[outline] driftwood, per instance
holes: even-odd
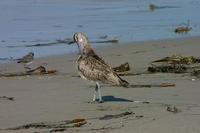
[[[132,112],[125,112],[123,113],[122,113],[114,115],[106,115],[102,117],[99,118],[99,120],[107,120],[114,119],[126,116],[136,114]]]
[[[10,77],[21,76],[36,75],[43,75],[50,74],[54,74],[58,71],[56,70],[46,70],[46,68],[44,66],[40,66],[36,68],[29,71],[23,72],[9,73],[2,73],[1,72],[0,77]]]
[[[114,71],[118,73],[125,72],[130,70],[130,67],[127,61],[126,63],[122,64],[119,66],[113,68]]]
[[[75,119],[73,120],[67,120],[55,122],[48,122],[32,123],[23,125],[15,127],[4,129],[5,130],[17,130],[28,129],[32,128],[39,129],[49,129],[53,130],[50,132],[63,131],[67,130],[67,128],[80,127],[86,124],[87,124],[87,123],[86,119]]]
[[[0,99],[13,101],[15,100],[14,97],[2,96],[0,96]]]

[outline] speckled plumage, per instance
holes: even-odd
[[[34,53],[33,52],[29,52],[28,54],[19,59],[18,58],[18,63],[27,63],[31,62],[34,58]]]
[[[19,61],[16,63],[23,63],[24,64],[24,68],[27,70],[30,70],[30,67],[29,66],[31,65],[34,58],[34,53],[33,52],[29,52],[28,54],[17,60]]]
[[[112,68],[101,58],[98,56],[90,46],[87,37],[82,33],[79,32],[74,34],[74,39],[77,44],[79,49],[80,55],[77,61],[77,65],[79,74],[80,74],[81,78],[88,80],[93,81],[97,83],[100,82],[112,85],[119,86],[127,87],[129,84],[129,83],[118,76],[116,72],[114,72]]]

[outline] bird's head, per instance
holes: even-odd
[[[83,45],[88,43],[88,39],[85,34],[84,34],[80,32],[76,32],[73,37],[75,43],[79,44],[78,45],[82,44]]]
[[[84,53],[84,52],[89,46],[88,39],[85,34],[84,34],[80,32],[76,32],[73,37],[74,41],[78,46],[80,53]]]
[[[28,55],[34,56],[34,53],[33,52],[29,52]]]

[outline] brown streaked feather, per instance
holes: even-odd
[[[118,76],[109,65],[104,62],[104,60],[99,57],[93,50],[90,46],[88,39],[83,33],[79,32],[78,32],[74,34],[74,39],[77,44],[81,55],[80,56],[78,60],[77,59],[78,69],[79,73],[82,78],[85,79],[97,82],[99,81],[105,83],[107,83],[113,85],[128,87],[129,83]]]
[[[95,54],[96,55],[90,56],[80,56],[77,62],[78,62],[78,70],[80,74],[80,76],[84,79],[95,81],[99,81],[103,83],[107,83],[112,85],[123,86],[122,82],[126,82],[123,80],[114,72],[110,66],[105,63],[102,59]]]

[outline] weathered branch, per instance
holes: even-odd
[[[42,66],[40,66],[36,68],[29,71],[23,72],[8,73],[2,73],[1,72],[0,77],[11,77],[20,76],[35,75],[43,75],[50,74],[54,74],[58,71],[56,70],[46,70],[46,68]]]

